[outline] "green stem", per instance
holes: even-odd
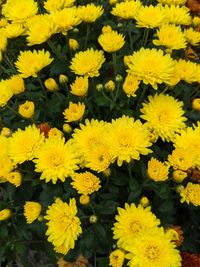
[[[163,92],[164,95],[167,91],[168,91],[169,87],[170,86],[166,86]]]
[[[131,53],[133,50],[133,42],[132,38],[131,29],[132,28],[128,27],[128,31],[130,43],[130,45]]]
[[[120,85],[119,81],[117,84],[116,94],[114,99],[115,103],[118,97]]]
[[[47,43],[54,54],[58,55],[60,53],[58,53],[56,48],[52,41],[50,40],[48,40]]]
[[[21,117],[21,116],[18,112],[8,105],[6,105],[6,107],[18,116]]]
[[[45,93],[46,95],[46,90],[40,77],[38,73],[37,77],[38,81],[40,85],[40,86]]]
[[[85,44],[84,48],[85,47],[86,50],[87,46],[87,45],[90,32],[90,25],[88,22],[87,26],[86,35]]]
[[[117,60],[116,53],[115,51],[112,55],[113,63],[114,75],[116,78],[117,71],[116,70],[117,64]]]
[[[141,95],[140,100],[139,98],[139,103],[141,103],[143,101],[146,91],[148,87],[145,86]]]
[[[132,178],[133,178],[132,175],[132,167],[130,162],[128,165],[128,169],[129,177]]]
[[[5,52],[4,57],[8,65],[9,67],[10,65],[10,67],[16,74],[16,70],[13,64],[6,53]]]
[[[149,29],[147,29],[149,28],[145,29],[143,37],[142,46],[145,47],[146,47],[146,46],[148,39],[149,33]]]

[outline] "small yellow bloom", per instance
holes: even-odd
[[[22,33],[24,33],[25,29],[21,23],[10,23],[9,25],[8,23],[4,29],[5,34],[7,38],[15,38],[20,36],[24,34]]]
[[[87,23],[92,23],[96,21],[103,13],[104,11],[102,6],[96,6],[95,4],[91,3],[92,4],[88,4],[84,6],[79,6],[79,15],[82,21],[86,22]]]
[[[14,95],[17,95],[24,92],[25,90],[25,84],[23,78],[18,75],[14,75],[12,76],[7,80],[6,81],[8,85],[12,91]]]
[[[183,186],[180,190],[181,202],[181,203],[186,202],[188,204],[192,203],[195,206],[200,206],[200,184],[194,184],[190,182],[186,185],[185,189]]]
[[[70,122],[77,121],[81,120],[83,116],[85,111],[85,107],[84,103],[82,103],[78,102],[77,104],[72,102],[70,102],[68,108],[64,110],[63,114],[66,121],[66,122]]]
[[[60,74],[59,78],[59,82],[61,85],[65,85],[69,80],[67,76],[63,74]]]
[[[92,224],[94,224],[98,221],[98,217],[95,215],[91,215],[89,218],[89,222]]]
[[[10,88],[7,84],[6,82],[0,82],[0,107],[4,107],[11,98],[12,98],[13,94],[12,90]]]
[[[24,206],[24,215],[28,224],[30,224],[37,219],[40,215],[42,207],[40,203],[37,202],[27,201]]]
[[[90,196],[88,195],[81,195],[79,199],[80,204],[84,205],[88,205],[90,202]]]
[[[75,39],[70,38],[69,40],[69,44],[70,50],[76,51],[74,50],[77,50],[79,48],[79,44],[77,40]]]
[[[103,26],[102,29],[102,33],[105,33],[112,32],[112,29],[110,25],[105,25],[107,26]]]
[[[20,172],[16,171],[12,172],[11,172],[6,176],[6,180],[17,187],[21,185],[22,180],[22,176]]]
[[[198,111],[200,111],[200,98],[197,98],[193,100],[192,104],[192,108]]]
[[[71,90],[70,92],[74,95],[81,97],[86,96],[88,91],[89,84],[88,81],[88,77],[86,76],[82,77],[76,77],[75,81],[70,86]]]
[[[53,129],[52,127],[48,133],[48,137],[54,137],[59,138],[63,137],[63,135],[62,131],[61,131],[58,129],[54,127]]]
[[[182,183],[185,178],[187,178],[187,173],[181,170],[176,170],[174,171],[173,172],[173,179],[178,183]]]
[[[0,39],[0,51],[2,51],[2,52],[6,50],[7,44],[7,37],[5,35],[1,34]]]
[[[194,46],[198,46],[200,42],[200,32],[196,31],[192,28],[187,28],[189,29],[185,29],[184,32],[186,39],[188,43]]]
[[[136,76],[131,74],[128,74],[126,77],[126,78],[123,84],[123,90],[127,95],[129,97],[136,97],[135,91],[136,92],[138,90],[140,82]]]
[[[33,117],[35,109],[35,106],[33,102],[31,101],[26,101],[26,102],[20,105],[18,111],[19,114],[23,117],[29,119]]]
[[[198,16],[194,16],[192,21],[194,26],[196,26],[200,25],[200,17]]]
[[[65,123],[63,126],[63,131],[67,133],[71,133],[72,132],[72,128],[69,124]]]
[[[59,87],[55,80],[53,78],[49,78],[45,80],[44,84],[47,90],[51,92],[54,92],[59,90]]]
[[[148,206],[149,206],[150,202],[148,198],[144,196],[140,199],[140,203],[144,208]]]
[[[74,4],[75,0],[46,0],[44,3],[44,7],[49,13],[53,12],[51,13],[58,11],[58,10],[62,10],[63,8],[67,8],[72,6]]]
[[[111,13],[113,14],[113,15],[123,19],[129,20],[130,19],[134,19],[136,14],[141,6],[143,4],[139,1],[137,0],[134,0],[130,1],[126,1],[118,3],[117,3],[115,7],[114,6]]]
[[[119,50],[123,47],[125,43],[124,36],[116,31],[112,31],[106,32],[103,33],[99,36],[98,41],[102,47],[104,51],[111,53],[111,52],[115,52]]]
[[[0,211],[0,221],[6,220],[11,217],[11,210],[9,209],[4,209]]]
[[[168,179],[169,170],[169,166],[166,165],[160,161],[152,157],[150,161],[148,161],[148,167],[147,171],[149,178],[157,182],[162,181],[164,181]]]
[[[115,90],[115,82],[111,80],[110,80],[107,82],[106,83],[104,86],[107,91],[111,91],[111,92]]]
[[[110,262],[109,265],[113,267],[122,267],[123,265],[125,253],[121,250],[119,249],[117,249],[111,253],[109,257]]]
[[[12,132],[9,128],[5,127],[3,127],[1,131],[1,135],[7,137],[11,136]]]

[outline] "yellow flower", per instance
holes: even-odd
[[[54,92],[59,90],[59,87],[55,80],[53,78],[49,78],[45,80],[44,84],[47,90],[51,92]]]
[[[177,148],[173,150],[172,154],[168,156],[168,160],[171,167],[172,166],[174,170],[179,170],[186,171],[190,168],[195,167],[196,159],[195,155],[189,150],[191,149]]]
[[[6,176],[6,180],[17,187],[21,185],[22,180],[22,176],[20,172],[16,171],[12,172],[11,172]]]
[[[70,86],[71,91],[70,92],[74,95],[82,97],[82,96],[86,96],[88,91],[89,84],[88,81],[88,77],[86,76],[82,77],[76,77],[75,81]]]
[[[76,50],[79,48],[79,44],[77,40],[75,39],[70,38],[69,41],[69,45],[70,49],[75,51]]]
[[[74,248],[75,244],[75,242],[80,234],[82,233],[81,224],[80,219],[76,216],[77,214],[76,200],[74,198],[70,199],[69,204],[65,202],[64,203],[61,199],[57,198],[55,202],[50,206],[49,206],[45,216],[44,218],[48,221],[47,224],[48,229],[47,230],[46,234],[48,237],[48,241],[51,242],[56,248],[60,247],[64,253],[62,254],[66,254],[69,250]]]
[[[184,189],[184,187],[180,190],[181,202],[181,203],[186,202],[188,204],[193,204],[195,206],[200,206],[200,184],[194,184],[189,182],[186,186]]]
[[[192,102],[192,108],[195,110],[200,111],[200,98],[195,98]]]
[[[98,41],[102,47],[104,51],[111,53],[111,52],[115,52],[119,50],[123,47],[125,43],[124,36],[116,31],[112,31],[114,30],[110,31],[105,33],[103,33],[99,36]]]
[[[40,133],[40,130],[34,125],[30,125],[25,128],[25,130],[19,129],[13,133],[11,137],[9,139],[9,155],[14,162],[15,164],[19,163],[20,164],[26,161],[31,160],[34,158],[37,153],[38,149],[43,142],[44,140],[44,135]]]
[[[107,82],[106,83],[104,86],[107,91],[113,92],[115,89],[115,85],[114,81],[110,80]]]
[[[118,249],[114,250],[116,251],[111,252],[110,256],[109,257],[109,261],[110,261],[109,265],[113,267],[121,267],[123,266],[125,253],[122,250]]]
[[[123,90],[129,98],[130,97],[136,97],[135,91],[136,92],[138,90],[140,82],[136,76],[131,74],[128,74],[125,79],[124,83],[123,84]]]
[[[35,109],[35,106],[33,102],[31,101],[26,101],[26,102],[20,105],[19,106],[18,113],[23,117],[28,119],[33,117]]]
[[[188,174],[187,176],[187,173],[181,170],[176,170],[174,171],[173,172],[173,179],[178,183],[182,183],[185,178],[187,178]]]
[[[17,95],[24,92],[25,90],[25,84],[23,78],[18,75],[14,75],[12,76],[7,80],[6,81],[6,82],[8,86],[12,91],[14,95]]]
[[[81,120],[83,116],[85,111],[85,107],[84,103],[82,103],[78,102],[77,104],[72,102],[70,102],[68,108],[64,110],[63,114],[66,121],[66,122],[70,122],[79,121]]]
[[[26,45],[30,46],[43,43],[47,41],[55,32],[56,34],[56,29],[52,19],[50,15],[48,14],[41,15],[41,14],[34,17],[28,22],[27,35],[27,40],[28,44]]]
[[[55,184],[59,178],[63,183],[65,181],[66,177],[74,175],[74,171],[78,169],[77,165],[79,162],[74,148],[71,142],[69,141],[65,143],[65,139],[58,137],[51,137],[46,139],[44,143],[40,146],[40,148],[35,157],[36,159],[33,160],[35,164],[35,172],[40,172],[42,173],[40,177],[41,180],[45,179],[45,183],[51,181]]]
[[[179,5],[177,6],[185,5],[186,1],[187,0],[158,0],[159,3],[163,5],[165,5],[165,4],[170,6],[171,5]]]
[[[6,220],[11,217],[12,213],[11,215],[11,210],[9,209],[2,209],[4,210],[0,210],[0,221]]]
[[[129,57],[130,61],[127,64],[129,68],[128,72],[136,76],[140,80],[144,80],[142,81],[146,84],[151,84],[151,85],[154,89],[158,89],[158,84],[164,83],[168,83],[174,72],[174,62],[170,56],[168,55],[164,55],[163,51],[162,50],[141,48],[139,51],[133,53],[133,55]]]
[[[57,10],[61,10],[65,8],[70,7],[74,4],[75,0],[46,0],[44,3],[44,7],[49,13],[59,11]]]
[[[142,28],[153,28],[161,26],[164,22],[165,18],[165,14],[163,10],[159,7],[161,6],[155,6],[149,5],[151,6],[144,6],[140,7],[138,11],[135,16],[136,22],[136,26]]]
[[[106,25],[102,27],[102,33],[105,33],[112,32],[112,29],[110,25]]]
[[[59,82],[61,85],[65,85],[69,80],[67,76],[63,74],[60,74],[59,77]]]
[[[12,131],[8,128],[7,127],[3,127],[1,131],[0,135],[7,137],[11,136],[12,135]]]
[[[167,23],[179,25],[190,25],[192,21],[192,19],[190,15],[190,11],[189,8],[185,7],[186,6],[180,7],[181,6],[171,5],[170,6],[164,5],[166,6],[161,6],[161,8],[165,14],[165,22]]]
[[[15,38],[21,36],[24,32],[25,30],[22,24],[20,23],[10,23],[12,24],[7,24],[5,28],[4,27],[4,32],[7,38]]]
[[[147,173],[149,178],[157,182],[164,181],[168,179],[169,171],[169,166],[166,165],[160,161],[152,157],[150,161],[148,161],[148,166]]]
[[[157,136],[155,137],[160,137],[163,141],[167,141],[167,142],[171,141],[176,133],[181,131],[181,129],[186,128],[185,124],[186,118],[184,117],[183,102],[177,100],[173,97],[168,95],[160,94],[156,94],[153,96],[148,96],[149,103],[142,103],[143,108],[140,110],[142,114],[140,117],[146,121],[146,125],[150,130],[152,132]]]
[[[8,156],[5,152],[5,155],[4,152],[1,156],[0,154],[0,180],[1,182],[5,182],[6,180],[7,175],[14,169],[14,165],[12,161]]]
[[[6,50],[7,44],[8,41],[6,36],[3,34],[1,34],[0,37],[0,51],[2,51],[2,52]]]
[[[130,19],[134,19],[136,14],[141,6],[143,4],[138,0],[130,0],[132,1],[128,1],[117,3],[115,7],[112,8],[111,14],[115,16],[120,17],[120,18],[129,20]]]
[[[140,203],[142,207],[143,206],[145,208],[150,205],[150,202],[148,198],[144,196],[140,199]]]
[[[152,145],[149,139],[149,133],[145,126],[138,120],[134,121],[134,118],[130,117],[124,115],[120,118],[113,120],[109,130],[109,140],[110,148],[113,160],[117,160],[118,167],[120,166],[125,162],[130,163],[131,160],[140,160],[140,154],[146,155],[152,151],[148,148]]]
[[[42,207],[40,203],[31,201],[26,201],[25,205],[24,206],[24,215],[28,224],[30,224],[37,219],[40,215]]]
[[[31,77],[29,76],[37,77],[37,73],[41,71],[44,67],[48,66],[53,60],[54,59],[50,58],[50,53],[47,51],[41,50],[37,51],[35,49],[32,53],[32,51],[25,51],[23,52],[21,51],[17,61],[15,64],[18,70],[21,74],[20,75],[21,77],[26,78]]]
[[[200,41],[200,32],[196,31],[192,28],[187,28],[189,29],[185,29],[184,32],[187,42],[192,45],[195,46],[199,45]]]
[[[194,16],[192,21],[194,26],[196,26],[200,25],[200,17],[198,16]]]
[[[54,127],[55,128],[51,128],[48,133],[48,137],[52,137],[61,138],[63,137],[63,132],[58,129]]]
[[[182,267],[181,261],[181,257],[174,243],[169,236],[170,235],[165,234],[163,228],[156,228],[150,229],[142,232],[127,246],[127,250],[129,253],[125,257],[130,260],[128,264],[131,267],[142,267],[146,266],[157,267]]]
[[[9,139],[6,137],[2,135],[2,132],[0,135],[0,146],[1,156],[8,156],[8,147]]]
[[[102,15],[104,11],[102,6],[96,6],[95,4],[91,3],[89,4],[88,4],[84,6],[79,6],[79,17],[80,17],[82,21],[89,23],[93,23],[94,22]]]
[[[72,7],[70,8],[66,8],[56,12],[51,15],[52,21],[53,21],[55,26],[56,32],[60,33],[60,32],[64,35],[66,35],[68,30],[70,30],[75,26],[76,26],[81,23],[81,19],[80,19],[78,10],[76,7]]]
[[[81,195],[79,199],[80,204],[83,205],[88,205],[90,202],[90,196],[86,195]]]
[[[125,209],[118,207],[118,214],[120,215],[116,215],[115,218],[117,222],[114,223],[113,232],[114,235],[113,238],[118,240],[117,243],[118,247],[126,250],[128,244],[137,237],[139,233],[143,232],[146,229],[152,229],[160,224],[160,222],[152,212],[151,213],[150,207],[143,208],[141,205],[136,206],[132,203],[131,205],[125,203]]]
[[[11,89],[7,84],[5,81],[1,81],[0,84],[0,108],[5,106],[10,99],[12,98],[13,94],[12,90]]]
[[[6,19],[17,22],[22,22],[26,21],[26,19],[31,17],[37,14],[38,10],[38,6],[36,1],[32,0],[7,0],[5,4],[3,5],[2,9],[2,13],[5,17]]]
[[[76,53],[74,58],[72,58],[70,68],[75,74],[80,75],[86,75],[90,77],[97,77],[101,74],[99,74],[99,70],[104,62],[105,62],[105,58],[103,52],[104,51],[93,50],[95,49],[91,48],[84,51],[83,51]],[[87,62],[87,64],[84,63]]]
[[[164,24],[157,30],[157,34],[158,40],[157,39],[153,40],[153,44],[157,46],[164,46],[168,48],[169,49],[177,49],[175,50],[181,49],[186,47],[186,40],[184,35],[180,27],[177,26],[172,24],[173,25]]]
[[[64,125],[63,123],[63,131],[67,133],[71,133],[72,132],[72,128],[69,124],[65,123]]]
[[[99,190],[101,186],[100,185],[100,179],[96,176],[89,172],[85,172],[83,173],[77,173],[72,176],[72,180],[73,180],[71,183],[72,187],[76,189],[79,194],[88,195],[89,195]]]

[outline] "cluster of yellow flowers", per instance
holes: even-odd
[[[177,183],[183,183],[174,190],[181,203],[200,207],[200,187],[198,179],[190,181],[193,170],[200,172],[200,123],[189,119],[185,101],[176,90],[181,93],[185,90],[182,86],[200,86],[200,66],[198,58],[186,58],[187,49],[195,50],[200,45],[200,18],[191,14],[189,8],[185,6],[187,0],[159,0],[154,4],[145,4],[139,0],[108,0],[105,4],[89,3],[80,5],[74,0],[48,0],[40,2],[32,0],[0,0],[1,15],[0,20],[0,64],[2,76],[0,83],[0,112],[7,109],[21,120],[23,127],[6,125],[7,121],[0,117],[0,183],[9,183],[18,188],[23,182],[23,164],[30,163],[41,181],[55,185],[69,181],[69,188],[75,191],[81,205],[88,205],[93,197],[104,185],[100,175],[108,176],[112,175],[112,170],[124,166],[128,168],[131,176],[131,165],[140,160],[144,161],[147,182],[154,182],[160,184],[172,180],[176,187]],[[117,244],[117,249],[110,254],[110,266],[115,267],[122,267],[126,258],[130,267],[181,267],[181,257],[176,247],[173,233],[160,226],[160,221],[151,210],[148,199],[144,197],[141,201],[141,205],[125,204],[125,208],[119,208],[113,228],[113,237]],[[75,198],[70,198],[68,202],[62,201],[62,195],[47,207],[45,216],[41,216],[45,209],[42,203],[28,199],[24,205],[24,215],[28,224],[45,219],[47,228],[46,235],[57,253],[66,254],[75,247],[75,243],[85,229],[78,214],[78,205]],[[47,116],[40,120],[38,113],[38,90],[46,101],[53,96],[67,101],[59,104],[59,114],[63,121],[61,128],[54,127],[55,117]],[[191,110],[198,113],[200,109],[200,96],[197,87],[191,95]],[[8,52],[14,40],[20,40],[23,44],[11,60]],[[0,221],[9,219],[13,214],[11,209],[4,207],[0,212]],[[164,156],[160,157],[155,152],[155,145],[169,147]],[[86,28],[86,35],[80,41],[75,37],[81,27]],[[143,32],[143,39],[136,45],[139,31]],[[46,131],[40,128],[41,122],[48,122]],[[104,100],[110,104],[109,110],[104,110]],[[104,16],[109,16],[110,20],[102,23]],[[115,109],[120,112],[108,118]],[[93,44],[89,44],[91,31]],[[92,27],[98,19],[97,28]],[[61,68],[55,68],[60,64]],[[95,216],[91,221],[95,222]]]

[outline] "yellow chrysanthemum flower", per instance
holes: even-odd
[[[156,39],[153,40],[153,44],[157,46],[164,46],[168,48],[173,50],[176,49],[176,50],[181,49],[186,47],[186,40],[184,34],[181,29],[181,28],[177,26],[172,24],[173,25],[164,24],[157,30],[157,34],[158,40]]]
[[[102,65],[105,61],[105,57],[104,56],[103,51],[95,50],[92,48],[90,49],[85,50],[87,51],[83,51],[76,53],[74,58],[72,58],[70,68],[75,74],[80,75],[85,75],[91,77],[96,77],[100,76],[99,71]],[[87,64],[84,63],[87,62]]]
[[[193,25],[196,26],[200,25],[200,17],[198,16],[194,16],[192,20]]]
[[[45,14],[43,15],[39,15],[35,16],[32,20],[30,20],[27,30],[27,40],[28,44],[26,45],[30,46],[43,43],[47,41],[55,32],[56,34],[56,28],[53,21],[51,16],[49,14]]]
[[[129,261],[128,265],[131,267],[142,267],[146,266],[153,267],[181,267],[181,257],[174,243],[168,235],[164,233],[163,228],[156,228],[144,231],[139,234],[127,247],[129,253],[125,256]]]
[[[169,171],[169,166],[166,165],[160,161],[152,157],[150,161],[148,161],[148,166],[147,173],[149,178],[157,182],[164,181],[168,179]]]
[[[195,154],[193,153],[188,149],[181,148],[177,148],[173,150],[171,155],[168,156],[168,160],[171,167],[172,166],[174,170],[178,169],[179,170],[186,171],[190,168],[195,167],[196,159]]]
[[[44,140],[44,135],[40,133],[40,130],[34,125],[30,125],[25,128],[25,130],[19,129],[13,133],[11,137],[9,139],[9,155],[13,161],[13,162],[17,164],[19,163],[20,164],[26,161],[31,160],[34,158],[37,153],[38,149],[43,142]]]
[[[21,77],[26,78],[31,77],[29,76],[37,77],[37,73],[50,64],[53,60],[54,59],[50,58],[50,53],[47,51],[41,50],[37,51],[35,49],[32,53],[32,51],[25,51],[23,52],[21,51],[16,63],[15,64],[19,72]]]
[[[178,183],[182,183],[185,178],[187,178],[188,175],[187,172],[185,172],[181,170],[176,170],[174,171],[173,172],[173,177],[174,181],[176,181]]]
[[[35,109],[35,105],[34,104],[32,101],[24,101],[26,102],[20,105],[19,106],[18,113],[23,117],[28,119],[33,117]]]
[[[72,122],[79,121],[81,120],[83,116],[85,111],[85,107],[84,103],[82,103],[78,102],[77,104],[72,102],[70,102],[69,105],[69,107],[64,110],[63,114],[66,121],[67,122]]]
[[[149,136],[149,132],[143,124],[138,120],[134,121],[134,118],[126,116],[122,116],[122,117],[112,121],[109,131],[109,140],[110,148],[113,160],[117,160],[118,167],[120,166],[125,162],[129,163],[132,160],[140,160],[140,154],[146,155],[152,151],[148,148],[152,145]]]
[[[161,6],[155,6],[149,5],[151,6],[144,6],[140,7],[138,11],[135,16],[136,22],[136,26],[142,28],[153,28],[161,26],[164,22],[165,18],[165,14],[163,10],[159,7]]]
[[[75,0],[46,0],[44,3],[44,7],[49,13],[59,11],[57,10],[62,10],[62,9],[70,7],[74,4]]]
[[[123,84],[123,90],[127,95],[129,97],[136,97],[135,91],[136,92],[138,90],[140,82],[136,76],[131,74],[128,74],[125,79],[125,80]]]
[[[14,165],[12,161],[8,156],[9,155],[3,154],[1,155],[0,156],[0,182],[5,182],[6,180],[7,175],[14,169]]]
[[[1,81],[0,84],[0,108],[5,106],[10,99],[11,99],[13,95],[13,91],[11,89],[5,81]]]
[[[195,110],[200,111],[200,98],[195,98],[194,100],[193,98],[192,104],[192,108]]]
[[[4,210],[0,210],[0,221],[2,221],[6,220],[11,217],[12,214],[10,209],[2,209]]]
[[[120,18],[128,20],[130,19],[134,19],[136,14],[141,6],[143,4],[138,0],[130,0],[132,1],[127,1],[121,2],[116,4],[116,6],[112,8],[111,14]]]
[[[165,5],[170,5],[168,6],[175,5],[179,5],[177,6],[185,5],[186,1],[187,0],[158,0],[159,3]]]
[[[174,72],[174,62],[170,56],[171,55],[164,55],[163,51],[162,50],[141,48],[139,51],[133,53],[133,55],[129,57],[130,62],[126,62],[129,68],[128,72],[138,77],[139,80],[144,80],[142,81],[146,84],[151,84],[151,85],[154,89],[158,89],[158,84],[164,83],[168,83]]]
[[[61,138],[63,137],[63,132],[58,129],[54,127],[55,128],[51,128],[48,133],[48,137],[52,137]]]
[[[174,141],[174,145],[176,149],[183,149],[189,151],[187,152],[191,154],[191,157],[195,159],[195,163],[200,170],[200,153],[199,155],[200,147],[200,141],[199,143],[200,135],[200,124],[197,125],[199,126],[192,128],[193,127],[188,127],[184,130],[181,131],[180,135],[176,135],[176,138],[172,141]]]
[[[36,1],[32,0],[7,0],[5,4],[2,7],[2,14],[9,20],[17,22],[22,22],[26,21],[26,19],[31,17],[37,14],[38,10],[38,6]]]
[[[69,46],[70,50],[75,51],[79,48],[79,44],[77,40],[72,38],[70,38],[69,41]]]
[[[49,78],[45,80],[44,84],[46,89],[50,92],[55,92],[59,90],[59,87],[56,81],[54,80],[56,79],[50,78]]]
[[[30,224],[37,219],[40,215],[42,208],[41,204],[37,202],[30,201],[26,201],[25,205],[24,206],[24,215],[28,224]]]
[[[171,5],[170,6],[164,5],[166,6],[161,6],[161,8],[165,14],[165,23],[169,23],[179,25],[190,25],[192,21],[192,19],[190,15],[190,11],[189,8],[185,7],[186,6],[180,7],[181,6]]]
[[[85,77],[76,77],[75,81],[70,86],[71,91],[70,92],[74,95],[82,97],[80,96],[86,96],[88,91],[89,86],[88,77],[84,76]]]
[[[79,16],[81,19],[83,21],[87,23],[92,23],[94,22],[103,14],[104,10],[102,6],[97,6],[93,3],[91,3],[84,6],[79,6],[78,8],[79,12]]]
[[[121,250],[119,249],[117,249],[112,252],[111,253],[109,257],[109,265],[113,267],[121,267],[123,266],[125,253]]]
[[[186,127],[185,122],[187,117],[184,117],[183,102],[177,100],[173,97],[168,95],[160,94],[156,94],[153,96],[148,96],[149,103],[142,103],[143,107],[140,111],[142,112],[141,118],[143,118],[146,122],[146,126],[157,136],[155,137],[159,137],[164,141],[170,142],[169,141],[173,140],[175,133],[179,132]]]
[[[55,247],[56,251],[58,248],[60,252],[66,255],[69,250],[74,248],[75,244],[75,242],[78,238],[78,237],[82,232],[80,219],[76,216],[77,214],[76,200],[74,198],[69,200],[69,204],[65,202],[64,203],[61,199],[57,198],[55,202],[50,206],[49,206],[45,216],[44,218],[48,221],[47,223],[48,229],[46,233],[48,237],[48,241],[52,243]]]
[[[196,31],[192,28],[187,28],[189,29],[185,29],[184,32],[187,42],[192,45],[195,46],[199,45],[200,41],[200,32]]]
[[[184,189],[184,187],[180,190],[181,202],[181,203],[186,202],[188,204],[193,204],[195,206],[200,206],[200,184],[195,184],[189,182]]]
[[[141,205],[136,206],[132,203],[131,205],[125,203],[125,207],[124,209],[119,207],[117,208],[118,212],[119,215],[116,215],[115,218],[117,222],[114,223],[113,232],[114,235],[113,238],[118,240],[117,243],[118,247],[126,250],[128,244],[137,237],[139,233],[143,232],[146,229],[152,229],[160,224],[160,222],[152,212],[151,213],[150,207],[143,208]]]
[[[111,53],[111,52],[115,52],[119,50],[123,47],[125,43],[124,36],[116,31],[111,30],[111,31],[103,33],[99,36],[98,41],[99,43],[102,47],[104,51]]]
[[[56,12],[51,15],[52,21],[54,22],[55,30],[56,32],[61,33],[64,35],[66,35],[68,30],[70,30],[75,26],[76,26],[81,23],[81,17],[80,19],[78,8],[74,7],[70,7],[72,8],[66,8]]]
[[[17,187],[19,187],[21,184],[22,180],[22,176],[20,172],[16,171],[12,172],[11,172],[6,176],[6,180],[10,183],[16,186]]]
[[[6,81],[7,85],[12,91],[14,95],[17,95],[24,92],[25,90],[25,84],[23,78],[18,75],[14,75],[12,76],[7,80]]]
[[[19,23],[10,23],[12,24],[7,24],[5,28],[4,27],[4,32],[7,38],[15,38],[21,36],[25,31],[25,27],[24,29],[23,24]]]
[[[39,151],[37,153],[35,161],[34,159],[35,167],[35,171],[42,173],[40,177],[41,180],[45,179],[46,182],[52,181],[54,185],[59,178],[63,182],[65,181],[66,177],[74,175],[74,171],[78,169],[77,165],[79,162],[77,155],[73,146],[71,142],[69,141],[65,143],[65,139],[57,137],[51,137],[46,140],[40,147]]]
[[[76,173],[72,176],[72,180],[73,180],[71,183],[72,187],[76,189],[79,194],[88,195],[89,195],[99,190],[101,186],[100,185],[100,179],[96,176],[93,174],[89,172],[86,172],[82,173]]]

